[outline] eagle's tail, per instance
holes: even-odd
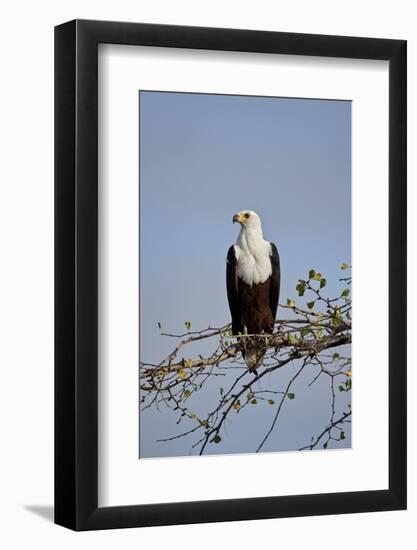
[[[262,366],[263,358],[265,354],[265,346],[255,336],[254,338],[246,339],[241,345],[242,349],[241,349],[244,360],[250,371],[257,375],[257,368]]]

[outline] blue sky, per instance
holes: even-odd
[[[318,100],[153,92],[140,92],[140,357],[142,361],[157,362],[172,348],[173,342],[160,336],[157,327],[159,321],[167,331],[183,331],[185,320],[190,320],[194,329],[223,325],[230,320],[225,285],[225,265],[227,250],[236,240],[239,228],[231,223],[233,214],[244,209],[255,210],[262,218],[265,238],[276,243],[280,254],[282,279],[280,303],[285,303],[288,297],[296,298],[297,278],[305,277],[310,267],[318,270],[327,277],[329,296],[339,290],[340,263],[350,263],[351,251],[351,103],[347,101]],[[307,373],[298,380],[298,399],[286,405],[278,426],[264,450],[294,450],[307,443],[328,420],[329,404],[328,376],[307,390],[303,389],[312,376]],[[188,455],[193,439],[183,439],[170,443],[157,443],[156,439],[177,433],[176,417],[163,409],[160,413],[150,409],[141,415],[140,457]],[[268,426],[274,411],[258,407],[256,411],[249,411],[230,426],[227,435],[213,452],[251,452]],[[195,406],[203,412],[219,389],[214,384],[205,397],[201,396]],[[274,386],[283,386],[295,367],[290,367],[268,382]],[[350,433],[346,434],[345,446],[350,446]],[[341,408],[346,405],[345,397],[341,395]],[[199,352],[207,352],[203,345]]]

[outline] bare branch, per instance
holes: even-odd
[[[310,445],[306,445],[298,450],[307,450],[305,449],[311,450],[317,446],[317,445],[323,437],[327,434],[329,434],[332,428],[344,423],[351,415],[351,411],[349,411],[344,413],[341,417],[336,420],[335,420],[324,429],[316,438]]]

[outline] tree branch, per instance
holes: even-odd
[[[327,444],[330,439],[336,440],[330,431],[348,416],[335,421],[336,399],[334,388],[334,377],[343,374],[343,369],[350,368],[350,358],[343,357],[338,353],[328,353],[351,343],[351,310],[350,289],[344,288],[339,295],[331,299],[322,295],[328,281],[311,269],[308,280],[300,279],[297,285],[299,297],[309,294],[312,298],[304,306],[291,299],[279,306],[280,311],[287,310],[289,314],[275,322],[275,330],[273,334],[244,335],[232,336],[230,324],[215,328],[209,326],[202,330],[191,330],[190,322],[186,321],[187,332],[180,333],[160,332],[161,336],[180,340],[166,357],[156,364],[141,362],[139,373],[140,398],[142,409],[162,406],[179,414],[177,425],[185,418],[195,424],[181,432],[158,440],[166,443],[196,433],[201,435],[192,448],[198,448],[200,455],[204,453],[209,443],[220,443],[224,426],[233,411],[238,413],[249,404],[257,404],[259,400],[274,405],[274,400],[263,395],[266,391],[281,395],[272,423],[258,446],[256,453],[261,450],[275,428],[291,386],[307,365],[318,365],[320,370],[307,387],[312,386],[322,374],[329,375],[331,380],[331,415],[328,427],[309,445],[301,449],[313,449],[327,433]],[[227,389],[221,387],[212,409],[200,417],[190,409],[188,404],[195,393],[205,388],[208,381],[218,376],[225,377]],[[295,361],[301,362],[301,366],[283,389],[261,390],[256,384],[266,376]],[[265,352],[262,370],[256,374],[248,370],[241,356],[242,341],[255,338]],[[212,347],[211,353],[203,355],[188,352],[190,347],[203,342]],[[344,277],[341,282],[350,285],[351,277]],[[349,374],[349,383],[343,391],[349,391],[351,383]],[[332,367],[340,365],[335,372]]]

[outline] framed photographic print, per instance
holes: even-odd
[[[80,530],[392,510],[406,508],[406,41],[394,40],[76,20],[55,27],[56,338],[55,343],[55,523]]]

